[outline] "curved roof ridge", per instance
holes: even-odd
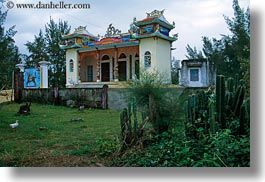
[[[82,35],[87,35],[91,37],[97,37],[95,36],[86,30],[86,26],[79,26],[77,29],[76,27],[74,33]]]

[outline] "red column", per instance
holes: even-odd
[[[97,57],[96,55],[97,63],[97,82],[98,82],[102,81],[100,79],[100,53],[97,49]]]
[[[115,48],[114,59],[114,81],[119,81],[118,65],[118,50],[119,49]]]

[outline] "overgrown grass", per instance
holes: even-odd
[[[104,156],[111,153],[119,148],[119,142],[118,138],[120,133],[119,116],[119,111],[103,110],[85,109],[82,113],[74,108],[69,108],[57,106],[32,104],[31,109],[31,114],[27,116],[16,116],[15,114],[19,109],[19,105],[14,103],[9,103],[7,104],[1,104],[0,109],[0,166],[98,166],[105,165]],[[17,120],[19,120],[19,127],[14,130],[9,127],[9,123],[13,123]],[[73,118],[80,118],[84,121],[71,122],[69,121]],[[40,130],[39,127],[44,127],[48,130]]]

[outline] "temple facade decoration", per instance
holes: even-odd
[[[215,85],[215,83],[216,73],[214,64],[213,64],[205,59],[191,59],[189,60],[183,60],[180,72],[180,74],[179,78],[180,78],[179,82],[181,86],[190,87],[208,87],[214,85]]]
[[[67,35],[63,35],[64,42],[60,43],[61,48],[66,50],[66,86],[70,86],[90,82],[110,82],[127,81],[131,79],[140,79],[140,70],[144,69],[150,72],[157,71],[163,75],[167,83],[171,83],[171,58],[172,42],[178,39],[176,36],[170,37],[170,31],[176,26],[168,22],[164,16],[164,10],[162,11],[155,10],[152,12],[147,14],[146,18],[138,21],[134,18],[129,31],[124,33],[117,29],[111,24],[109,26],[104,37],[95,36],[87,31],[86,27],[79,26],[72,34]]]

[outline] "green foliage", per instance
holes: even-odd
[[[128,104],[128,108],[124,108],[124,109],[120,114],[121,135],[121,151],[123,151],[130,147],[134,145],[141,145],[143,135],[144,131],[144,127],[149,119],[146,115],[146,113],[145,112],[141,112],[141,116],[142,120],[140,126],[138,123],[138,115],[137,110],[136,99],[134,98],[131,100],[133,101]]]
[[[30,54],[26,59],[26,66],[29,67],[34,67],[38,66],[40,61],[47,60],[48,60],[48,57],[46,49],[47,47],[45,46],[47,46],[44,35],[43,34],[42,30],[40,30],[39,34],[34,36],[34,41],[32,42],[28,42],[25,44]]]
[[[133,147],[121,153],[117,151],[121,148],[119,139],[120,129],[118,121],[119,115],[118,111],[103,110],[86,110],[80,114],[77,110],[63,107],[33,104],[31,116],[15,116],[14,113],[20,108],[18,104],[7,103],[2,105],[0,115],[0,129],[1,137],[4,142],[0,142],[0,166],[93,166],[98,163],[108,166],[149,167],[246,167],[250,166],[250,139],[248,135],[244,135],[238,136],[230,129],[219,130],[212,135],[205,133],[205,128],[201,127],[194,128],[199,139],[194,139],[189,137],[185,137],[183,125],[179,125],[173,129],[154,136],[148,145],[138,146]],[[8,129],[8,124],[17,119],[20,119],[20,126],[15,132]],[[71,117],[80,117],[85,121],[81,122],[68,122]],[[49,129],[46,131],[38,131],[39,126],[45,126]],[[249,109],[249,99],[243,103],[247,106],[243,109]],[[208,100],[215,100],[214,94],[210,94]],[[134,115],[132,110],[138,110],[131,105],[131,115]],[[139,123],[141,115],[138,113],[138,117],[137,122]],[[236,120],[231,122],[240,123]],[[200,124],[199,120],[194,122]],[[132,122],[132,132],[134,131]],[[142,118],[146,118],[143,114]]]
[[[141,70],[140,79],[134,81],[130,83],[130,89],[129,98],[136,98],[137,104],[142,111],[146,112],[147,116],[149,116],[151,122],[156,133],[161,133],[168,130],[170,123],[170,113],[172,108],[164,107],[165,105],[169,105],[169,100],[166,95],[167,91],[168,93],[166,82],[167,84],[167,80],[165,80],[163,75],[157,71],[149,72],[145,70]]]
[[[204,134],[209,134],[210,131],[215,132],[215,131],[217,127],[215,121],[215,99],[212,94],[211,90],[205,91],[201,90],[196,92],[196,94],[194,94],[190,95],[188,99],[185,103],[184,106],[184,110],[186,118],[185,123],[185,133],[187,137],[195,139],[199,139],[200,135],[197,131],[198,127]]]
[[[177,60],[175,60],[174,56],[173,59],[171,69],[171,76],[172,84],[179,84],[179,67],[180,69],[179,61]]]
[[[185,107],[186,120],[185,125],[185,132],[189,146],[196,155],[193,158],[192,166],[227,166],[231,167],[246,166],[250,166],[250,103],[249,98],[245,98],[245,85],[243,80],[240,80],[236,88],[234,78],[229,78],[225,84],[225,76],[217,76],[217,80],[215,93],[207,92],[203,94],[199,92],[190,96],[186,102]],[[205,94],[207,99],[203,99]]]
[[[216,78],[216,104],[217,120],[222,129],[226,128],[225,115],[225,90],[226,92],[225,85],[225,77],[222,75],[218,75]]]
[[[7,15],[7,11],[3,12],[1,8],[0,10],[0,79],[0,89],[4,88],[8,89],[12,87],[12,74],[15,69],[15,65],[19,63],[19,55],[18,48],[15,44],[15,42],[13,38],[17,32],[16,30],[15,32],[15,26],[10,27],[12,28],[6,29],[4,25],[6,20]]]
[[[233,3],[234,17],[230,18],[231,17],[224,16],[225,21],[232,35],[222,35],[221,39],[202,37],[203,47],[202,53],[201,51],[197,51],[196,47],[192,49],[191,46],[188,45],[186,49],[188,54],[187,58],[192,59],[201,57],[205,58],[214,64],[216,68],[217,75],[224,75],[235,78],[235,75],[239,75],[239,79],[244,79],[246,83],[246,88],[248,92],[250,88],[249,79],[250,81],[250,12],[249,8],[245,11],[241,9],[239,5],[238,0],[234,0]]]
[[[92,146],[86,145],[80,145],[82,146],[77,146],[73,149],[69,151],[63,152],[71,155],[82,156],[90,156],[91,152],[92,154],[91,147]],[[54,154],[56,155],[54,156],[58,156],[58,152]]]
[[[51,18],[49,23],[45,25],[45,40],[47,44],[47,53],[49,57],[49,62],[51,62],[51,68],[49,73],[50,75],[50,82],[53,86],[57,86],[64,87],[64,86],[66,82],[65,80],[66,76],[66,68],[65,61],[66,57],[65,52],[64,50],[60,49],[59,44],[62,40],[62,35],[69,34],[70,30],[70,28],[67,22],[65,21],[59,20],[58,24],[53,20]]]
[[[243,80],[240,80],[238,85],[235,89],[234,84],[234,78],[229,78],[225,85],[225,77],[221,75],[218,75],[216,80],[217,80],[216,86],[215,93],[213,93],[209,90],[206,92],[202,91],[192,95],[190,95],[184,106],[186,120],[185,124],[186,128],[185,132],[187,137],[190,137],[194,139],[199,139],[200,137],[198,133],[196,132],[199,127],[204,134],[213,134],[220,129],[230,129],[236,135],[249,135],[249,126],[250,119],[249,98],[245,98],[245,85]]]
[[[231,130],[221,130],[220,132],[210,137],[209,135],[204,135],[199,142],[192,140],[188,140],[183,137],[181,133],[165,132],[155,137],[155,141],[152,145],[147,148],[140,150],[134,150],[129,152],[114,160],[113,161],[112,166],[119,166],[128,167],[126,166],[139,167],[246,167],[250,166],[250,142],[248,137],[238,138],[231,134]]]
[[[245,78],[247,82],[249,74],[250,56],[250,13],[249,8],[245,11],[241,9],[239,5],[238,0],[234,0],[233,3],[234,17],[232,18],[225,16],[224,17],[229,29],[233,35],[229,36],[223,36],[220,41],[222,45],[221,49],[218,49],[218,44],[214,39],[212,43],[213,51],[209,57],[213,62],[215,58],[211,58],[211,56],[215,52],[220,52],[220,59],[215,61],[217,64],[220,71],[218,74],[223,74],[229,77],[234,77],[235,73],[239,74],[240,78]]]
[[[119,121],[119,111],[86,109],[81,114],[75,107],[74,109],[60,106],[42,105],[31,103],[31,114],[27,116],[18,116],[14,114],[19,110],[19,104],[11,103],[3,103],[0,108],[0,166],[27,166],[32,167],[43,166],[91,166],[92,158],[101,163],[102,158],[111,155],[121,147],[118,139],[120,132]],[[19,126],[14,132],[8,125],[16,120],[19,120]],[[84,121],[76,122],[69,122],[73,118],[82,118]],[[48,128],[46,131],[39,131],[40,126]],[[104,163],[108,163],[107,159]]]
[[[224,130],[218,134],[213,136],[208,139],[209,148],[215,156],[217,156],[219,161],[221,162],[222,166],[235,167],[245,167],[250,166],[250,138],[247,136],[242,137],[238,137],[232,134],[231,130],[227,129],[225,130]]]
[[[186,49],[188,55],[186,55],[187,59],[202,59],[204,58],[202,52],[203,51],[197,51],[196,47],[193,48],[188,44],[186,48]]]
[[[65,57],[65,51],[59,48],[59,43],[63,41],[62,36],[64,34],[68,34],[70,31],[70,27],[66,21],[59,20],[57,24],[53,19],[49,19],[51,20],[45,25],[45,31],[40,30],[39,34],[35,38],[33,42],[28,42],[25,44],[28,49],[30,54],[26,60],[27,66],[38,66],[39,61],[45,60],[50,62],[51,64],[49,71],[49,82],[54,88],[55,86],[64,87],[65,85],[65,77],[66,72]]]
[[[111,155],[112,155],[120,150],[120,144],[118,140],[118,136],[116,140],[116,137],[113,141],[113,139],[109,139],[97,138],[95,140],[95,145],[96,147],[94,152],[97,151],[99,155],[103,157],[107,157]]]

